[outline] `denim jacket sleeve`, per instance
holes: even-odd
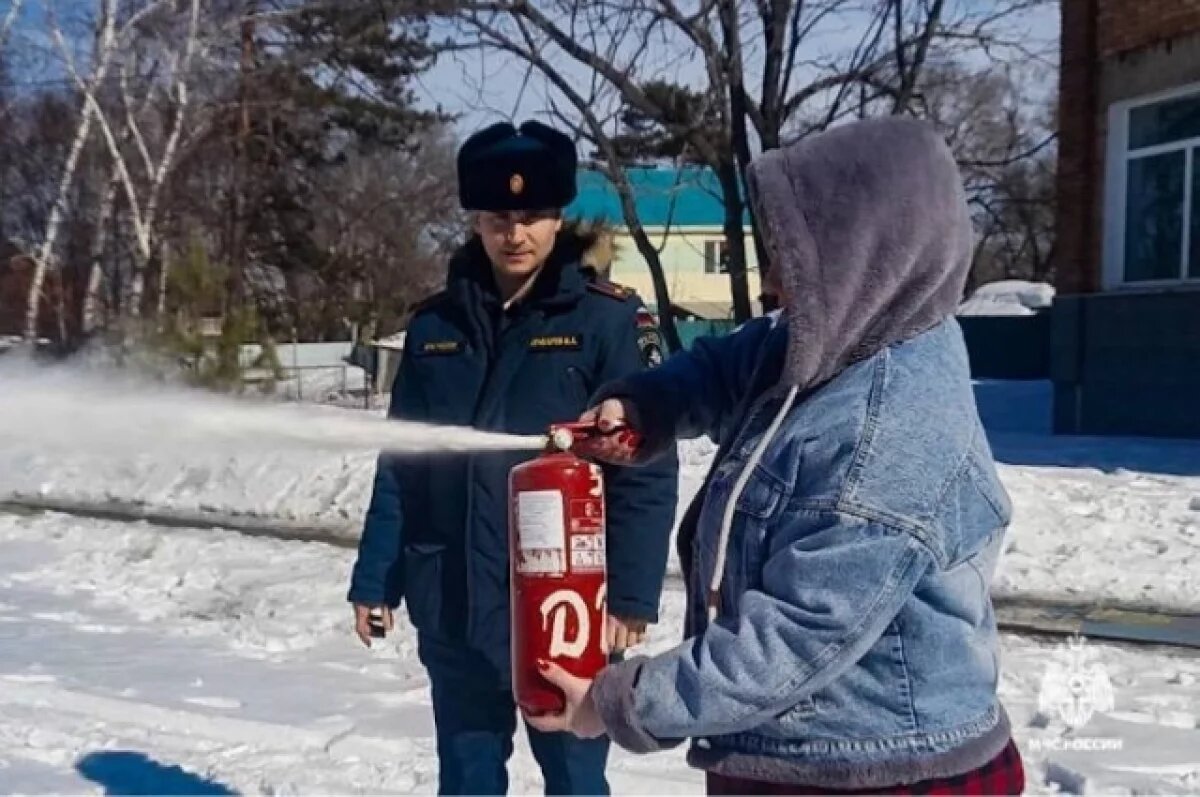
[[[801,510],[790,514],[762,569],[762,587],[742,594],[736,620],[719,621],[679,646],[656,657],[632,659],[606,668],[593,685],[592,696],[613,741],[634,752],[649,752],[669,746],[685,738],[730,734],[750,729],[794,707],[799,701],[826,686],[866,653],[886,629],[934,560],[926,546],[913,535],[866,519],[829,510]]]
[[[350,602],[367,605],[385,605],[395,608],[399,606],[403,592],[403,515],[400,484],[396,456],[385,451],[378,456],[372,492],[358,548],[358,556],[352,571],[350,588],[347,597]],[[405,349],[393,385],[388,413],[389,419],[400,419],[412,412],[413,392],[409,371],[407,349]]]
[[[690,349],[672,354],[660,367],[605,384],[593,398],[593,405],[607,398],[624,398],[633,404],[647,455],[653,457],[665,450],[674,440],[693,438],[705,435],[718,439],[721,426],[744,396],[764,343],[776,324],[776,317],[764,316],[748,322],[734,332],[724,336],[698,338]]]
[[[606,504],[608,581],[607,605],[614,616],[657,623],[660,600],[676,509],[678,489],[678,458],[672,447],[652,462],[640,467],[603,466]],[[606,338],[607,346],[597,377],[597,384],[648,372],[638,346],[636,325],[624,322],[617,331]]]

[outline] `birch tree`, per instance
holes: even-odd
[[[84,80],[72,65],[72,73],[86,88],[77,126],[68,155],[63,165],[56,198],[50,212],[42,242],[34,258],[34,271],[30,282],[25,321],[24,338],[28,341],[35,341],[37,337],[39,307],[47,269],[52,263],[58,238],[67,209],[68,198],[82,152],[90,134],[95,112],[93,95],[105,79],[112,61],[117,41],[116,21],[118,8],[117,0],[103,0],[96,21],[94,54],[90,74]],[[62,39],[60,28],[51,15],[50,25],[58,40]]]
[[[135,267],[127,306],[122,308],[124,314],[137,318],[141,313],[145,288],[147,266],[153,258],[158,236],[159,207],[164,186],[175,161],[188,109],[190,69],[197,48],[201,0],[190,0],[186,32],[178,48],[167,51],[168,94],[174,106],[158,154],[153,156],[136,107],[150,107],[156,91],[156,82],[151,80],[145,102],[137,103],[130,87],[128,62],[121,64],[119,86],[123,116],[115,123],[98,100],[96,88],[80,74],[58,28],[54,28],[53,35],[64,57],[68,72],[96,119],[112,163],[116,180],[122,190],[136,246]],[[122,50],[129,50],[130,39],[137,35],[138,22],[166,5],[162,2],[154,2],[144,7],[122,27]],[[124,125],[125,138],[132,143],[134,157],[129,159],[118,135]],[[165,272],[160,275],[160,281],[165,281]]]

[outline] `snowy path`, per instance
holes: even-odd
[[[357,792],[432,793],[436,768],[425,679],[413,653],[411,631],[403,624],[384,646],[368,652],[351,638],[344,592],[352,552],[320,544],[283,542],[214,531],[198,532],[65,518],[0,516],[0,780],[10,792],[145,790],[208,794]],[[1090,645],[1114,682],[1116,706],[1079,729],[1073,736],[1117,740],[1124,749],[1102,752],[1045,750],[1065,730],[1060,719],[1037,717],[1037,692],[1047,664],[1059,653],[1055,644],[1005,637],[1002,693],[1031,768],[1029,792],[1175,793],[1200,790],[1200,658],[1172,651]],[[637,758],[617,751],[610,772],[617,793],[700,793],[700,777],[684,766],[680,752]],[[539,793],[540,779],[521,735],[512,767],[514,793]],[[651,648],[670,645],[678,629],[679,594],[668,593]]]

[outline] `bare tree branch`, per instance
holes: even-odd
[[[2,22],[0,22],[0,51],[3,50],[12,29],[21,11],[24,0],[10,0],[10,7]]]
[[[493,9],[507,10],[516,15],[528,19],[557,46],[577,61],[602,75],[619,90],[628,102],[643,113],[687,137],[690,142],[707,162],[718,163],[721,155],[699,131],[668,124],[661,109],[649,99],[642,89],[629,75],[595,53],[586,49],[560,28],[530,2],[518,2],[514,4],[499,2],[482,4]]]
[[[916,48],[911,65],[906,65],[903,54],[906,49],[901,30],[903,0],[894,0],[896,11],[896,19],[897,61],[901,82],[899,89],[893,103],[893,114],[899,114],[907,109],[929,51],[930,45],[940,22],[945,0],[933,0],[932,6],[926,16],[924,28],[917,40]]]
[[[650,270],[660,314],[660,324],[668,346],[674,352],[683,347],[672,319],[669,292],[657,252],[645,232],[637,215],[633,189],[628,177],[621,165],[621,159],[589,99],[580,94],[561,72],[542,55],[529,29],[518,19],[516,24],[526,46],[519,44],[482,19],[474,18],[473,23],[488,39],[491,45],[525,60],[536,67],[547,79],[576,109],[604,157],[606,173],[617,189],[625,222]]]
[[[1028,148],[999,159],[961,159],[957,161],[960,167],[984,169],[989,168],[1003,168],[1033,157],[1041,152],[1057,140],[1059,134],[1055,132],[1047,135],[1038,143]]]

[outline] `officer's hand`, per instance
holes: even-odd
[[[377,608],[381,609],[383,625],[386,632],[392,631],[394,627],[393,614],[390,608],[383,606],[376,607],[370,605],[354,604],[355,632],[364,645],[371,648],[370,615],[372,609]]]
[[[538,661],[538,667],[544,678],[563,692],[566,704],[561,714],[534,716],[526,713],[525,718],[528,723],[542,732],[553,732],[568,731],[581,738],[595,738],[604,734],[606,729],[597,711],[590,691],[592,681],[574,676],[552,662]]]
[[[582,446],[577,444],[576,448],[586,448],[586,455],[612,464],[625,465],[633,463],[636,458],[636,449],[631,445],[628,433],[615,430],[626,429],[633,430],[635,425],[633,418],[634,412],[627,402],[621,399],[612,398],[605,401],[581,414],[579,421],[595,425],[602,434],[591,438]]]
[[[642,643],[646,635],[647,625],[646,621],[616,617],[610,614],[607,618],[606,635],[607,653],[618,653]]]

